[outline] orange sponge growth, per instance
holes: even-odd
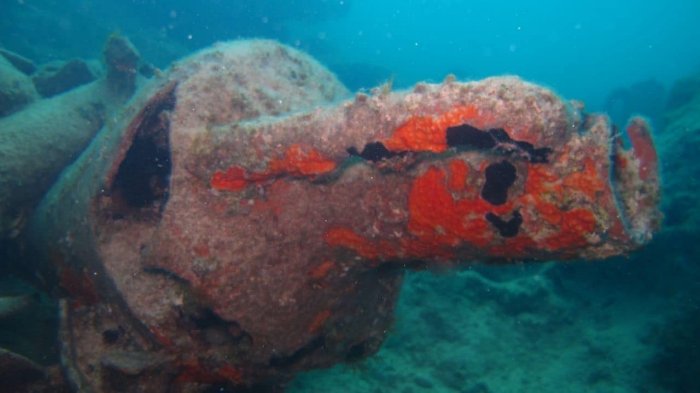
[[[602,176],[605,172],[596,168],[596,164],[592,159],[588,158],[584,160],[584,166],[583,170],[574,172],[563,179],[563,183],[566,188],[573,190],[577,190],[585,194],[591,202],[593,202],[605,191],[606,187],[605,180]]]
[[[248,182],[245,169],[238,166],[229,167],[225,172],[220,171],[216,171],[212,177],[210,184],[212,188],[225,191],[238,191],[243,189],[248,186]]]
[[[493,212],[497,214],[504,214],[512,210],[512,204],[508,203],[498,206],[493,206],[479,197],[459,199],[455,200],[449,190],[447,185],[454,186],[453,180],[447,181],[444,171],[436,167],[432,167],[414,181],[409,197],[409,205],[410,219],[408,225],[408,230],[428,246],[438,246],[446,245],[454,247],[464,242],[474,246],[481,247],[485,246],[492,241],[494,232],[484,217],[487,212]],[[451,179],[461,174],[462,168],[460,164],[453,164]]]
[[[583,207],[571,209],[564,208],[566,196],[574,190],[584,197],[591,206],[595,205],[600,194],[604,192],[605,181],[601,176],[601,171],[596,168],[594,160],[586,159],[582,170],[574,172],[562,178],[553,173],[549,167],[530,166],[526,186],[526,194],[523,198],[523,202],[532,204],[537,215],[540,219],[556,228],[556,232],[548,236],[540,242],[547,251],[561,251],[584,246],[589,243],[588,234],[595,232],[597,220],[592,211]]]
[[[287,174],[295,176],[308,176],[317,175],[333,171],[336,167],[336,163],[332,160],[326,158],[318,151],[310,147],[305,147],[299,144],[292,144],[286,151],[284,158],[272,160],[267,171],[269,175]]]
[[[324,239],[327,244],[334,246],[340,246],[352,250],[356,253],[364,258],[375,261],[381,259],[386,259],[396,254],[388,247],[377,244],[359,235],[349,228],[343,227],[338,227],[328,230],[324,235]]]
[[[488,121],[488,117],[481,113],[475,105],[462,105],[455,107],[439,116],[413,116],[397,128],[389,139],[383,142],[387,149],[391,151],[426,151],[438,153],[443,152],[447,149],[446,136],[446,131],[448,127],[458,125],[469,122],[476,126],[480,126]]]
[[[627,127],[627,133],[630,139],[634,152],[640,163],[639,171],[641,180],[649,180],[652,176],[656,177],[658,174],[658,159],[655,147],[651,138],[651,134],[649,126],[644,120],[636,118],[631,121]]]
[[[464,191],[467,186],[467,177],[469,174],[469,168],[465,162],[458,159],[456,159],[449,162],[449,177],[448,186],[451,191],[456,192]]]
[[[300,145],[301,144],[292,144],[285,152],[284,157],[271,160],[266,171],[255,173],[249,173],[243,168],[239,166],[234,166],[229,168],[224,172],[220,171],[216,171],[212,177],[210,183],[211,187],[218,190],[227,191],[239,191],[245,188],[252,183],[257,183],[265,181],[278,176],[287,175],[298,177],[314,176],[333,171],[336,167],[336,163],[332,160],[326,158],[319,152],[313,148]]]
[[[413,116],[395,130],[391,138],[383,143],[391,151],[419,151],[442,152],[446,150],[447,146],[445,136],[445,131],[433,117],[427,116]]]

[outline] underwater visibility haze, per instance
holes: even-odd
[[[555,2],[484,1],[250,0],[0,0],[0,392],[449,392],[472,393],[531,392],[700,392],[700,159],[700,3],[692,0]]]

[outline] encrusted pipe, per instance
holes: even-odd
[[[0,119],[0,238],[17,236],[21,232],[33,209],[64,168],[76,159],[100,129],[109,122],[110,118],[129,98],[135,91],[139,55],[128,40],[122,36],[112,35],[104,47],[104,60],[107,70],[105,77],[52,98],[37,101],[21,111]]]
[[[82,384],[106,392],[149,381],[187,386],[228,382],[237,385],[280,384],[297,372],[375,353],[389,327],[404,267],[575,258],[597,259],[626,253],[646,243],[659,224],[658,165],[647,122],[635,118],[627,128],[632,147],[625,148],[606,116],[584,114],[579,105],[563,101],[551,91],[509,76],[465,83],[419,84],[412,91],[390,92],[383,90],[338,103],[346,91],[319,65],[298,52],[268,41],[221,45],[176,64],[162,80],[141,94],[117,127],[104,132],[52,190],[35,216],[33,230],[62,286],[73,297],[61,328],[70,345],[66,361]]]

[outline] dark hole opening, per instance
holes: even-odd
[[[549,155],[554,151],[550,148],[546,147],[537,148],[529,142],[513,140],[503,128],[495,128],[483,131],[468,124],[461,125],[449,127],[446,132],[446,141],[448,146],[460,149],[468,148],[482,150],[496,149],[500,153],[508,155],[514,155],[526,159],[532,163],[549,163]]]
[[[361,153],[354,146],[347,149],[347,150],[350,155],[357,156],[369,161],[376,162],[380,161],[384,159],[389,159],[397,155],[401,155],[401,153],[392,152],[387,149],[381,142],[373,142],[366,144]]]
[[[353,362],[358,361],[365,358],[371,353],[371,349],[369,344],[366,340],[351,346],[346,354],[345,360],[349,362]]]
[[[211,310],[207,308],[202,308],[193,313],[189,315],[190,320],[194,325],[198,329],[203,329],[220,326],[226,326],[229,324],[221,318],[215,313]]]
[[[192,333],[197,332],[195,336],[199,338],[203,344],[211,346],[233,346],[239,351],[245,352],[252,344],[252,337],[244,330],[240,326],[237,322],[224,320],[212,310],[208,308],[197,308],[181,314],[180,324],[182,328]]]
[[[501,236],[506,237],[515,237],[518,233],[518,232],[523,220],[521,215],[518,210],[512,212],[512,216],[509,220],[505,220],[502,218],[490,212],[486,213],[486,218],[499,232]]]
[[[123,328],[117,327],[118,328],[107,329],[102,332],[102,337],[105,344],[111,345],[117,343],[122,336],[123,336],[124,332]]]
[[[287,356],[272,357],[269,362],[270,366],[279,368],[283,368],[291,366],[303,359],[303,358],[312,354],[325,346],[325,336],[318,336],[304,346],[300,348],[291,355]]]
[[[174,107],[174,94],[170,95],[144,109],[143,118],[133,138],[132,143],[119,167],[111,186],[109,194],[111,198],[111,219],[131,218],[136,219],[147,219],[159,216],[167,201],[169,190],[169,183],[172,168],[169,135],[169,113]]]
[[[493,205],[501,205],[506,202],[509,188],[514,182],[516,178],[516,169],[509,161],[503,161],[499,163],[490,164],[485,171],[485,176],[486,180],[481,193],[482,198]]]

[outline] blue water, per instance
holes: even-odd
[[[610,90],[653,78],[667,86],[679,77],[688,74],[700,65],[700,2],[692,0],[662,1],[607,1],[563,2],[551,0],[536,2],[499,1],[367,1],[363,0],[229,1],[216,0],[190,1],[96,1],[2,0],[2,6],[10,12],[0,22],[0,44],[39,59],[97,56],[105,35],[112,31],[120,31],[129,36],[148,60],[162,67],[186,53],[217,41],[245,37],[268,37],[301,48],[331,67],[352,64],[366,65],[377,78],[346,79],[351,88],[371,84],[379,78],[393,77],[396,86],[405,87],[421,80],[441,81],[448,72],[469,80],[508,72],[553,87],[564,96],[583,100],[593,109],[601,109]]]
[[[533,2],[493,1],[426,1],[357,1],[350,4],[348,14],[342,18],[321,23],[317,26],[295,26],[293,37],[311,46],[312,53],[328,62],[361,62],[384,67],[392,72],[398,85],[404,86],[426,79],[439,81],[449,72],[461,78],[480,78],[495,74],[512,73],[553,87],[566,96],[582,99],[597,109],[610,89],[653,77],[666,84],[696,68],[700,62],[700,2],[689,0],[670,3],[659,1],[607,1],[565,2],[549,0]]]
[[[565,98],[582,100],[590,111],[607,111],[619,126],[632,113],[642,112],[653,120],[660,149],[680,172],[665,172],[664,209],[667,216],[666,229],[650,246],[632,255],[602,262],[506,267],[495,272],[485,268],[449,273],[410,273],[397,310],[396,324],[380,352],[364,361],[301,375],[290,385],[290,392],[460,392],[471,393],[532,392],[700,392],[700,254],[696,186],[700,186],[700,163],[697,157],[700,121],[690,121],[684,129],[690,137],[681,139],[694,148],[681,150],[666,129],[678,108],[667,103],[672,92],[688,87],[690,96],[700,93],[679,80],[700,73],[700,0],[655,1],[597,0],[568,2],[556,1],[358,0],[180,1],[131,0],[0,0],[0,46],[28,57],[39,64],[57,59],[98,58],[105,38],[115,30],[130,38],[145,60],[163,69],[175,60],[220,40],[259,37],[272,38],[307,52],[329,67],[352,90],[368,89],[390,80],[396,90],[424,80],[438,82],[451,73],[463,81],[511,73],[552,88]]]

